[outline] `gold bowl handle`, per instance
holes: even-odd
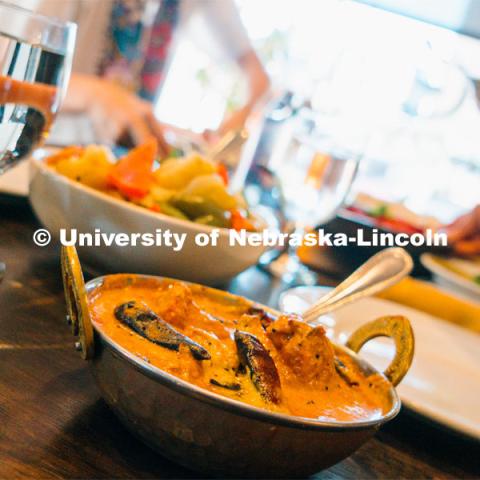
[[[61,262],[62,276],[67,309],[67,319],[71,326],[73,335],[78,336],[78,341],[75,345],[80,352],[83,359],[88,360],[93,357],[94,349],[94,345],[93,328],[87,303],[87,299],[83,274],[77,252],[74,246],[62,246],[61,253]]]
[[[395,344],[396,351],[393,360],[385,371],[384,374],[394,386],[398,385],[409,369],[413,360],[414,348],[414,336],[412,328],[408,319],[402,316],[384,316],[365,324],[355,331],[349,338],[346,344],[347,347],[356,353],[360,350],[365,343],[374,338],[382,336],[392,338]]]

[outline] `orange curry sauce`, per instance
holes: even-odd
[[[333,346],[327,338],[322,327],[311,328],[294,316],[282,316],[265,326],[259,314],[251,311],[251,303],[245,300],[224,295],[198,285],[188,285],[179,281],[137,280],[135,276],[118,275],[107,277],[103,285],[90,292],[88,300],[93,323],[108,337],[120,346],[160,369],[207,390],[267,410],[299,416],[339,422],[379,418],[392,407],[388,392],[390,385],[382,376],[376,374],[365,377],[356,364],[348,355]],[[212,357],[208,360],[196,360],[189,349],[183,345],[176,351],[160,346],[143,337],[118,320],[113,313],[118,306],[133,300],[146,305],[171,326],[205,348]],[[233,337],[236,330],[255,335],[274,361],[280,381],[280,399],[275,404],[264,397],[254,383],[248,368],[241,368],[238,350]],[[342,366],[342,372],[334,366],[339,360]],[[236,385],[234,390],[219,385]]]

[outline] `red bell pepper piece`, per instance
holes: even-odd
[[[227,186],[229,182],[229,178],[228,171],[225,165],[221,164],[220,163],[217,167],[217,173],[222,179],[225,185]]]
[[[245,218],[239,210],[232,210],[231,213],[231,228],[232,228],[238,231],[242,230],[246,230],[250,231],[254,230],[253,224],[246,218]]]
[[[157,155],[158,147],[156,139],[152,138],[146,142],[133,149],[118,161],[108,176],[108,182],[128,198],[139,199],[147,195],[154,180],[152,172],[154,162]]]

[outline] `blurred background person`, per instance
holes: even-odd
[[[269,78],[250,43],[235,6],[231,0],[67,0],[15,0],[22,6],[78,24],[78,35],[72,77],[63,108],[63,112],[85,112],[91,120],[97,141],[111,143],[117,142],[138,144],[151,134],[156,135],[164,149],[168,148],[163,139],[163,127],[154,116],[152,103],[158,97],[169,68],[177,39],[183,28],[194,16],[201,15],[206,23],[213,40],[226,56],[235,61],[246,81],[248,89],[247,99],[241,107],[225,117],[215,132],[206,131],[204,136],[213,142],[229,130],[241,128],[254,107],[266,94],[269,88]]]
[[[280,160],[290,153],[286,147],[305,131],[322,135],[344,120],[353,127],[349,131],[366,130],[369,138],[348,200],[354,202],[358,195],[367,194],[382,202],[401,204],[421,216],[435,217],[439,224],[448,224],[479,202],[480,145],[478,139],[480,120],[475,88],[480,83],[480,41],[450,30],[367,6],[357,1],[326,0],[322,3],[305,0],[285,0],[177,0],[134,0],[119,2],[111,0],[14,0],[47,13],[72,19],[80,25],[75,71],[67,104],[71,112],[86,110],[95,123],[98,136],[88,137],[66,123],[73,115],[62,115],[50,138],[53,143],[87,143],[120,138],[126,130],[133,139],[140,139],[154,131],[161,137],[162,129],[153,114],[163,122],[198,134],[210,128],[216,134],[203,136],[215,139],[231,126],[241,126],[270,83],[257,55],[269,73],[273,90],[279,100],[285,91],[291,92],[293,104],[280,107],[257,122],[267,124],[258,143],[270,148],[258,149],[266,159]],[[431,4],[432,19],[426,14],[403,13],[443,25],[441,17],[458,23],[446,27],[477,36],[478,13],[474,3],[464,0],[454,7]],[[145,98],[152,98],[152,84],[154,107],[130,93],[136,90]],[[256,119],[252,118],[250,139],[255,140]],[[385,0],[400,7],[408,9],[404,2]],[[104,88],[105,80],[97,80],[96,74],[108,79],[109,88]],[[150,55],[155,49],[159,53],[167,51],[169,55]],[[70,137],[71,131],[81,137],[80,141]]]

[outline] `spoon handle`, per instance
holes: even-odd
[[[373,256],[356,270],[333,290],[323,297],[306,311],[302,315],[305,322],[309,323],[314,321],[321,315],[332,311],[346,304],[364,297],[370,296],[396,283],[404,277],[409,274],[413,267],[413,261],[409,254],[402,248],[387,248]]]

